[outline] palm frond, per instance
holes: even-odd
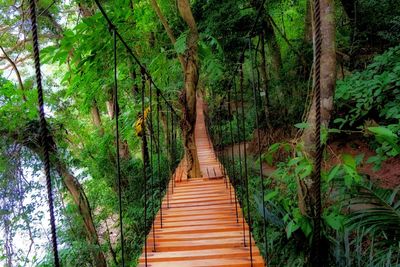
[[[259,196],[255,196],[255,201],[257,205],[257,210],[260,215],[268,222],[280,228],[284,228],[285,224],[283,220],[284,214],[285,214],[283,210],[272,202],[270,201],[266,201],[263,206],[262,199],[263,198]],[[264,207],[264,212],[263,210]]]
[[[372,184],[368,185],[358,185],[356,189],[358,191],[355,196],[354,194],[348,204],[351,211],[348,217],[347,224],[351,229],[366,229],[366,232],[374,235],[378,234],[382,235],[384,239],[400,240],[400,199],[399,188],[392,190],[378,188]]]

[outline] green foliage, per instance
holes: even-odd
[[[362,161],[363,155],[354,157],[345,154],[341,156],[341,162],[322,173],[322,191],[324,211],[322,216],[324,227],[323,235],[329,254],[327,261],[328,266],[380,266],[384,263],[389,266],[396,263],[399,255],[396,249],[399,245],[398,240],[398,210],[400,206],[398,202],[398,190],[385,190],[370,186],[356,170]],[[256,204],[252,209],[253,219],[256,226],[255,237],[258,242],[263,242],[262,232],[260,232],[260,219],[264,218],[268,224],[268,237],[270,248],[270,264],[286,264],[290,266],[299,266],[308,262],[306,251],[311,243],[313,226],[309,218],[301,213],[298,204],[299,196],[299,181],[310,175],[312,168],[312,163],[303,155],[301,146],[293,147],[283,143],[278,143],[270,146],[269,150],[264,154],[263,160],[270,160],[274,158],[274,154],[283,149],[290,149],[295,156],[287,158],[280,162],[276,163],[277,169],[264,183],[268,189],[264,198],[265,211],[260,196],[260,188],[259,177],[251,177],[251,191],[256,192],[254,197]],[[345,211],[351,210],[350,215]],[[372,243],[367,241],[372,239]]]
[[[399,99],[400,81],[400,45],[390,49],[382,55],[376,56],[371,64],[363,71],[354,73],[342,81],[338,81],[335,97],[335,101],[339,111],[338,118],[334,121],[342,127],[347,126],[357,126],[361,124],[366,120],[370,119],[379,120],[384,124],[396,122],[400,119]]]
[[[355,127],[364,129],[367,134],[372,133],[376,138],[377,143],[373,144],[376,150],[377,155],[370,158],[367,162],[374,163],[378,169],[380,164],[389,157],[394,157],[399,155],[400,150],[398,137],[396,134],[400,129],[400,125],[399,121],[400,117],[400,100],[399,96],[400,88],[400,45],[389,50],[383,54],[375,57],[373,61],[364,71],[355,73],[341,81],[338,82],[335,98],[337,104],[338,116],[334,121],[342,129],[354,128]],[[374,126],[378,120],[381,126]]]
[[[351,199],[349,205],[354,206],[359,205],[363,208],[353,211],[350,216],[347,223],[353,228],[365,229],[365,234],[371,234],[375,236],[379,236],[395,241],[395,245],[400,239],[400,211],[399,188],[392,190],[382,189],[372,185],[359,185],[356,189],[359,193]]]
[[[358,30],[359,28],[358,39],[364,42],[369,42],[373,39],[383,40],[391,44],[398,44],[400,37],[399,31],[400,25],[400,12],[397,7],[399,3],[395,0],[386,0],[380,1],[378,6],[374,0],[361,0],[356,2],[355,9],[357,19],[355,23]]]

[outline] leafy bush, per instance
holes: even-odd
[[[335,97],[338,112],[338,118],[334,121],[342,127],[351,127],[358,126],[368,119],[376,120],[378,119],[384,124],[398,123],[400,118],[400,45],[388,50],[383,54],[375,57],[372,63],[363,72],[357,72],[346,78],[342,81],[338,81]]]
[[[400,132],[400,45],[388,50],[383,54],[375,57],[372,63],[363,72],[357,72],[341,81],[338,82],[335,98],[338,112],[338,117],[333,121],[338,125],[340,129],[364,129],[367,135],[371,133],[376,136],[376,142],[372,144],[375,148],[378,155],[370,158],[367,162],[375,163],[377,168],[388,157],[394,157],[400,154],[398,133]],[[381,126],[376,126],[378,121]]]

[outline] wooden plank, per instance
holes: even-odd
[[[193,259],[186,261],[168,261],[168,260],[161,262],[153,262],[146,265],[149,267],[247,267],[251,266],[249,257],[230,258],[228,253],[224,258],[212,259],[201,259],[199,260]],[[253,267],[264,267],[264,262],[261,256],[254,256],[253,259]],[[145,267],[144,263],[141,263],[137,266],[141,267]]]
[[[246,258],[249,254],[249,247],[239,247],[241,248],[230,249],[224,248],[220,249],[198,250],[170,252],[155,252],[157,253],[152,252],[148,254],[148,262],[161,262],[167,259],[171,261],[175,261],[207,259],[221,259],[226,258],[227,255],[230,255],[230,258]],[[142,264],[144,261],[144,259],[141,259]],[[251,248],[256,250],[256,247]]]

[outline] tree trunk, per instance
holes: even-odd
[[[160,9],[156,1],[157,0],[150,0],[151,5],[153,9],[157,15],[162,24],[173,46],[176,42],[176,39],[174,35],[172,30],[169,25],[168,22],[163,14]],[[181,66],[184,71],[185,68],[185,61],[181,54],[180,56],[178,53],[178,59],[180,62]]]
[[[188,0],[177,0],[179,12],[181,16],[189,28],[189,33],[187,37],[187,48],[184,56],[178,54],[177,57],[181,64],[184,75],[184,90],[183,90],[180,98],[180,102],[183,108],[183,118],[181,124],[183,138],[184,140],[185,156],[187,160],[187,169],[188,177],[200,177],[201,174],[197,156],[197,153],[194,136],[194,132],[196,116],[196,93],[198,81],[198,50],[197,45],[199,36],[196,24]],[[172,44],[175,45],[176,39],[166,19],[157,4],[156,0],[150,0],[153,9],[159,18]]]
[[[99,110],[97,104],[98,103],[94,100],[91,107],[91,111],[92,121],[93,123],[99,131],[100,136],[104,136],[104,129],[102,126],[101,118]]]
[[[306,13],[305,17],[304,34],[304,42],[307,44],[311,44],[312,42],[313,33],[312,30],[312,22],[313,16],[312,7],[312,3],[310,0],[306,0]]]
[[[11,223],[8,217],[3,215],[4,233],[4,246],[6,261],[6,267],[11,267],[13,266],[12,262],[14,251],[13,253],[12,242],[12,236],[10,226]]]
[[[199,76],[198,73],[198,46],[197,46],[199,37],[197,27],[190,7],[189,0],[178,0],[178,8],[181,16],[189,28],[189,33],[187,37],[187,48],[185,54],[184,83],[184,93],[182,98],[181,96],[181,102],[183,105],[184,120],[182,130],[184,139],[185,153],[187,165],[187,173],[189,178],[197,177],[201,176],[196,147],[194,133],[196,118],[196,93]]]
[[[107,218],[105,221],[106,229],[105,238],[107,242],[110,252],[112,258],[115,265],[116,266],[118,266],[118,263],[116,253],[113,247],[112,246],[110,235],[111,235],[109,229],[108,223],[107,222]]]
[[[259,38],[260,38],[261,42],[261,58],[260,71],[261,77],[263,84],[263,88],[265,96],[264,113],[265,113],[266,121],[268,129],[272,129],[272,128],[270,120],[269,101],[268,88],[268,84],[267,67],[265,53],[265,46],[264,33],[262,32]]]
[[[93,221],[91,208],[88,200],[84,191],[82,187],[78,181],[68,170],[66,166],[60,159],[57,159],[53,162],[58,173],[62,178],[64,184],[70,193],[75,203],[78,207],[86,229],[88,241],[93,245],[97,247],[100,247],[99,241],[96,229]],[[99,266],[103,267],[107,266],[105,258],[103,252],[100,250],[96,251],[93,251],[93,255],[95,262],[95,266]]]
[[[270,23],[268,23],[269,26],[265,29],[266,33],[267,46],[269,54],[271,58],[272,74],[274,78],[278,80],[280,77],[280,73],[282,65],[281,54],[279,45],[276,39],[275,31]]]
[[[333,99],[336,77],[335,27],[334,0],[320,0],[321,12],[321,31],[322,35],[321,52],[321,105],[321,127],[328,127],[333,107]],[[310,156],[311,159],[314,159],[316,150],[315,144],[316,140],[315,132],[316,122],[316,114],[315,105],[313,104],[310,109],[307,121],[308,126],[305,130],[302,136],[306,153]],[[313,188],[314,180],[313,182],[309,176],[304,181],[300,181],[299,196],[299,204],[303,214],[310,214],[315,203],[313,199],[309,194]],[[315,98],[313,98],[313,103],[315,103]]]
[[[119,143],[119,154],[122,159],[126,159],[125,160],[130,158],[129,146],[126,140],[122,140],[120,136]],[[110,119],[111,120],[113,120],[115,117],[114,96],[110,90],[109,95],[109,97],[110,99],[106,101],[107,112]]]

